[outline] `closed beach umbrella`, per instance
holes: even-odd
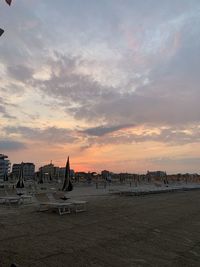
[[[22,161],[20,169],[19,177],[18,181],[16,185],[16,188],[24,188],[24,180],[23,165],[24,165]]]
[[[5,0],[8,5],[11,5],[12,1],[13,0]]]
[[[4,32],[4,30],[0,28],[0,37]]]
[[[40,172],[38,184],[43,184],[43,173],[42,168]]]
[[[70,168],[69,157],[68,157],[66,165],[65,173],[65,177],[63,186],[62,191],[71,191],[73,190],[73,186],[70,178]]]

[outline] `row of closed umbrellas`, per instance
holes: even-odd
[[[70,168],[69,157],[68,157],[65,170],[65,177],[62,189],[62,191],[71,191],[73,190],[73,186],[70,178]],[[24,172],[23,167],[24,169],[23,163],[22,161],[21,165],[18,181],[16,185],[16,188],[24,188]]]

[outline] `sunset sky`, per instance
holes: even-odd
[[[0,27],[6,31],[0,38],[0,152],[9,156],[11,163],[34,162],[37,168],[51,161],[57,166],[64,166],[69,154],[71,162],[71,167],[77,171],[99,171],[106,169],[116,172],[133,172],[144,173],[148,170],[163,170],[169,173],[186,172],[200,173],[200,6],[200,0],[51,0],[13,0],[10,8],[4,1],[0,1]]]

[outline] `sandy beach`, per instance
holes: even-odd
[[[200,202],[200,190],[193,191],[159,194],[134,197],[108,195],[90,196],[86,197],[89,202],[87,212],[72,214],[61,216],[55,213],[49,212],[37,212],[35,206],[22,206],[18,208],[10,208],[0,207],[0,267],[7,267],[14,263],[21,267],[27,267],[31,266],[38,267],[62,267],[66,266],[70,267],[95,266],[95,267],[112,266],[200,266],[200,214],[199,210]]]

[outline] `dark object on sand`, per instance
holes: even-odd
[[[17,265],[13,264],[11,264],[10,267],[19,267]]]
[[[40,172],[38,184],[43,184],[44,180],[43,182],[43,172],[42,167]]]
[[[73,186],[70,178],[70,168],[69,157],[68,157],[66,165],[65,173],[65,177],[63,186],[62,191],[71,191],[73,190]]]
[[[0,28],[0,37],[4,32],[4,30]]]
[[[19,177],[18,181],[16,185],[16,188],[24,188],[24,164],[22,161],[20,169]]]
[[[12,2],[12,0],[5,0],[8,5],[10,6]]]
[[[67,200],[71,198],[67,197],[64,196],[59,199],[63,200]]]

